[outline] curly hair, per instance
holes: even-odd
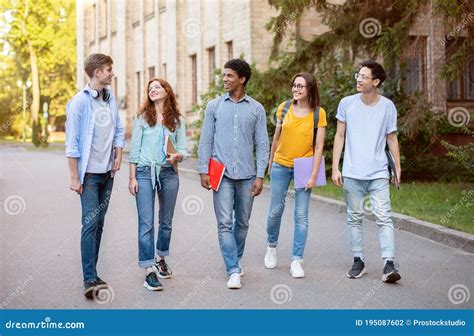
[[[149,98],[148,92],[150,86],[153,81],[158,81],[167,93],[163,106],[163,125],[173,132],[175,131],[180,121],[181,114],[178,108],[178,104],[174,93],[169,83],[162,79],[156,78],[152,78],[147,82],[145,89],[145,96],[143,101],[139,109],[138,114],[140,116],[142,116],[151,127],[155,126],[157,122],[157,118],[155,106],[154,102]]]

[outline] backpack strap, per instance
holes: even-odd
[[[319,117],[320,106],[316,106],[314,113],[314,119],[313,137],[313,150],[314,148],[316,143],[317,129],[318,129]]]
[[[288,111],[290,106],[291,106],[292,100],[289,100],[285,101],[285,104],[282,110],[281,120],[280,118],[279,120],[282,124],[283,122],[283,121]]]

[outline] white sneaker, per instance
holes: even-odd
[[[241,281],[241,275],[238,273],[234,273],[232,274],[231,274],[229,279],[227,283],[227,287],[230,289],[239,289],[241,288],[241,284],[240,279]]]
[[[276,249],[275,247],[267,247],[267,251],[264,259],[265,267],[269,269],[271,269],[275,268],[277,264],[277,260]]]
[[[297,259],[299,260],[293,260],[291,263],[290,269],[290,273],[293,278],[303,278],[304,276],[303,261],[302,259]]]
[[[240,263],[241,262],[238,263],[240,270],[240,275],[242,278],[245,274],[245,273]]]

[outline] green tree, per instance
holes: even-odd
[[[64,115],[64,107],[68,99],[74,94],[75,88],[74,84],[76,59],[75,26],[75,3],[68,0],[20,0],[14,1],[0,0],[1,13],[0,18],[0,41],[3,52],[0,58],[0,65],[2,72],[2,81],[8,82],[7,93],[0,97],[3,119],[11,119],[21,104],[16,97],[21,97],[18,88],[11,84],[21,79],[24,83],[28,78],[32,83],[31,96],[27,99],[30,113],[30,124],[36,123],[35,130],[40,122],[40,106],[46,101],[49,105],[50,122],[54,123],[56,116]]]

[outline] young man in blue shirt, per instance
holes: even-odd
[[[70,100],[67,105],[66,136],[66,150],[71,178],[70,189],[80,195],[82,211],[81,252],[84,285],[86,298],[92,299],[100,288],[104,288],[108,285],[98,276],[96,268],[104,222],[111,194],[115,172],[120,169],[122,157],[122,150],[125,144],[124,133],[115,99],[108,87],[111,83],[114,76],[112,68],[113,61],[109,56],[101,54],[91,54],[85,61],[85,71],[90,79],[89,83]]]
[[[239,261],[243,255],[245,244],[254,197],[259,195],[262,189],[265,170],[268,164],[269,152],[269,143],[266,122],[266,114],[262,105],[245,93],[244,89],[251,76],[251,69],[247,62],[240,59],[234,59],[227,62],[224,66],[224,88],[227,93],[211,101],[207,104],[198,151],[199,171],[201,175],[201,184],[205,189],[210,189],[210,179],[208,173],[208,165],[211,158],[225,165],[225,172],[219,190],[213,193],[214,207],[218,228],[218,235],[221,251],[229,278],[226,286],[231,289],[241,288],[241,277],[243,273]],[[255,168],[254,151],[256,159],[256,170]]]
[[[347,209],[347,218],[351,247],[354,258],[354,263],[347,276],[353,279],[359,278],[366,273],[365,262],[363,251],[363,232],[364,202],[366,195],[370,195],[371,205],[379,230],[379,241],[382,252],[382,257],[385,263],[381,280],[390,284],[402,279],[394,264],[394,230],[391,214],[388,162],[385,150],[387,144],[395,162],[397,178],[399,182],[401,172],[399,146],[396,133],[397,129],[397,111],[392,101],[380,95],[378,89],[387,77],[382,65],[372,60],[362,62],[359,72],[355,74],[358,94],[345,97],[340,101],[337,112],[337,128],[334,144],[332,171],[332,180],[338,186],[343,186],[344,196]],[[345,148],[342,175],[339,169],[339,162],[343,147]]]

